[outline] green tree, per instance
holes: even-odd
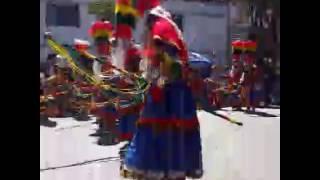
[[[110,22],[114,22],[115,17],[114,13],[115,5],[115,0],[97,0],[95,1],[90,3],[89,6],[89,13],[97,15],[98,18],[104,18],[110,21]]]

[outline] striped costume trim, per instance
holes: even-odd
[[[140,118],[137,123],[138,127],[140,125],[146,125],[159,126],[162,128],[168,128],[172,127],[181,128],[191,129],[198,128],[199,126],[198,118],[196,117],[193,118],[188,120],[178,119],[167,119],[149,118]]]

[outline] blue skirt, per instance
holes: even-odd
[[[251,95],[250,93],[250,98],[251,102],[257,106],[259,106],[260,102],[265,102],[265,94],[264,89],[260,89],[262,90],[252,90]]]
[[[136,133],[128,148],[125,159],[125,164],[129,169],[146,172],[162,172],[166,175],[169,171],[173,171],[187,174],[194,171],[202,171],[202,160],[201,147],[200,130],[196,113],[196,107],[191,90],[184,81],[177,81],[165,86],[162,92],[162,96],[161,101],[154,101],[150,91],[147,94],[145,105],[138,123],[139,125]],[[162,126],[163,124],[164,129],[155,132],[154,125]],[[181,128],[181,126],[185,126],[187,128]],[[172,126],[165,126],[167,125],[174,125]]]
[[[131,140],[133,136],[136,131],[136,121],[138,120],[139,116],[140,115],[134,114],[130,115],[124,115],[119,118],[119,124],[120,140],[123,141],[127,140]]]

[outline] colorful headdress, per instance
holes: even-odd
[[[109,41],[113,34],[112,29],[112,24],[108,21],[97,21],[95,22],[94,22],[89,30],[89,34],[94,38],[95,44],[97,49],[96,50],[99,55],[100,56],[104,56],[109,54],[110,52],[110,41]]]
[[[148,14],[163,18],[168,19],[172,20],[170,19],[172,19],[171,14],[162,7],[160,6],[158,6],[154,8],[150,11],[150,13]]]
[[[243,42],[245,41],[237,40],[232,42],[232,46],[235,51],[243,51],[244,49],[244,43]]]
[[[151,30],[153,40],[159,40],[173,47],[175,47],[178,51],[179,57],[181,61],[186,62],[188,59],[188,52],[185,44],[182,37],[180,30],[176,27],[174,23],[167,19],[163,18],[159,18],[154,24]]]
[[[257,47],[257,46],[256,42],[249,40],[244,42],[244,47],[245,51],[251,52],[255,52]]]
[[[75,49],[79,52],[87,51],[90,45],[91,44],[87,41],[79,39],[74,39],[74,45]]]
[[[257,46],[256,42],[249,40],[237,40],[232,42],[232,46],[235,51],[250,52],[255,52],[257,47]]]
[[[89,35],[95,39],[100,38],[107,38],[107,39],[111,38],[112,34],[112,24],[108,21],[97,21],[93,23],[89,30]]]
[[[132,37],[132,31],[135,27],[137,19],[143,16],[145,11],[152,8],[157,6],[161,4],[159,0],[117,0],[116,3],[115,11],[116,17],[116,34],[115,34],[117,38],[127,39],[131,39]]]
[[[141,59],[142,55],[138,47],[133,44],[132,43],[126,53],[124,64],[125,69],[127,70],[134,71],[138,71],[139,67],[139,63]]]

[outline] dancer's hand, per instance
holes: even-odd
[[[167,81],[165,77],[160,77],[157,82],[157,85],[161,88],[163,88],[165,86],[166,82]]]

